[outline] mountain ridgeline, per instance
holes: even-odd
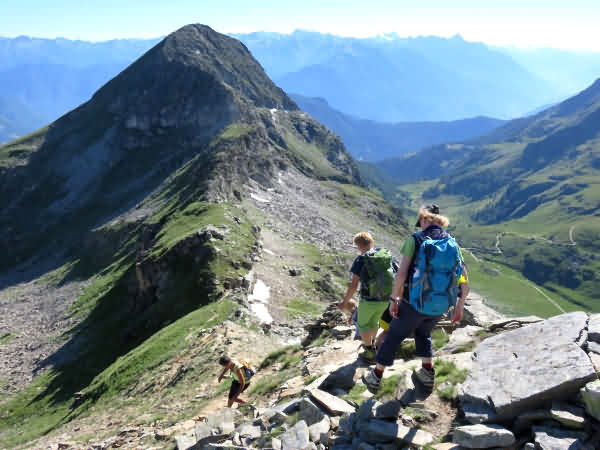
[[[479,43],[466,42],[459,35],[449,39],[434,37],[402,38],[394,34],[364,39],[348,38],[303,31],[297,31],[288,35],[276,33],[253,33],[236,35],[252,52],[263,65],[268,73],[284,90],[308,97],[323,97],[335,109],[360,118],[386,122],[427,121],[447,121],[480,116],[507,118],[518,117],[539,106],[556,100],[553,87],[518,64],[510,56]]]

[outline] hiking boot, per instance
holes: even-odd
[[[375,347],[368,347],[363,344],[362,347],[364,349],[362,353],[359,354],[359,358],[363,361],[368,364],[374,364],[375,362],[376,355],[377,351],[376,351]]]
[[[415,371],[413,371],[418,381],[423,385],[426,390],[432,391],[434,387],[435,377],[435,369],[427,369],[422,367]]]
[[[368,368],[363,374],[361,378],[363,382],[371,393],[376,393],[379,389],[381,382],[381,378],[376,375],[374,368]]]

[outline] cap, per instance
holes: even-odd
[[[435,214],[440,214],[440,210],[438,205],[434,204],[429,204],[431,205],[426,205],[422,207],[422,209],[430,213]],[[420,218],[416,221],[415,227],[420,227]]]

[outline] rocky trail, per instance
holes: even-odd
[[[582,312],[569,313],[546,320],[535,317],[505,318],[491,311],[475,296],[469,299],[464,323],[458,329],[441,324],[448,333],[448,342],[436,351],[436,369],[439,380],[433,393],[425,393],[411,374],[420,365],[417,359],[399,359],[384,374],[385,393],[374,395],[363,386],[360,378],[366,367],[357,360],[358,342],[352,339],[352,328],[341,324],[341,315],[327,312],[306,329],[318,328],[328,337],[317,346],[304,346],[300,362],[301,376],[286,380],[264,396],[252,399],[256,408],[222,408],[224,399],[215,399],[201,410],[202,421],[185,420],[169,426],[158,424],[142,426],[124,423],[120,433],[86,445],[79,445],[66,434],[39,442],[35,448],[55,449],[60,448],[167,448],[175,442],[178,449],[335,449],[339,450],[362,449],[426,448],[439,450],[480,449],[596,449],[600,444],[600,382],[596,373],[600,366],[600,315],[589,316]],[[281,370],[280,362],[255,374],[252,383],[258,383]]]

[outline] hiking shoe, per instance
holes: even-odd
[[[374,347],[367,347],[363,344],[362,348],[364,349],[362,353],[359,354],[359,358],[365,362],[369,364],[374,364],[375,362],[376,355],[377,351]]]
[[[435,377],[435,369],[427,369],[422,367],[417,370],[414,373],[417,379],[427,390],[432,391],[434,387]]]
[[[379,389],[381,382],[381,378],[376,375],[373,368],[368,368],[361,378],[363,382],[371,393],[376,393]]]

